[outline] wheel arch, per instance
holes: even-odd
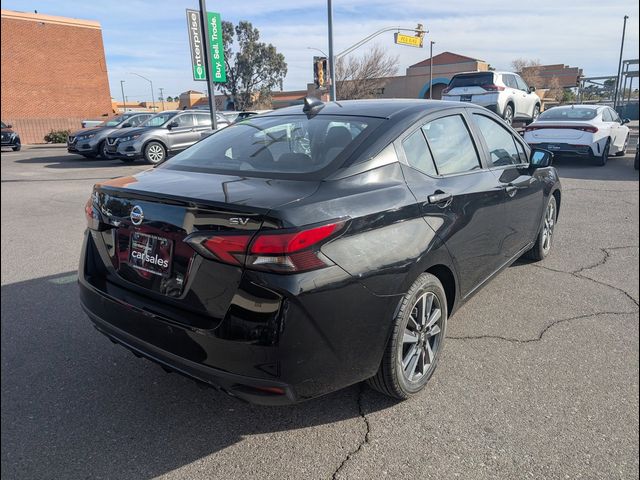
[[[434,275],[441,283],[445,291],[447,303],[448,314],[451,315],[455,309],[457,297],[457,284],[455,276],[451,268],[443,264],[437,264],[428,268],[425,272]]]

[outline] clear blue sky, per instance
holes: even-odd
[[[337,53],[381,27],[396,25],[412,27],[420,21],[430,32],[427,37],[437,42],[433,52],[450,51],[486,60],[498,69],[508,69],[514,58],[538,59],[543,63],[563,63],[583,68],[588,76],[616,74],[623,15],[629,14],[625,58],[638,58],[639,28],[639,9],[637,0],[540,0],[529,2],[450,0],[440,2],[425,0],[405,0],[398,2],[375,0],[334,0],[334,42]],[[1,0],[2,8],[15,10],[96,20],[102,24],[106,57],[112,96],[120,100],[120,80],[125,80],[126,95],[132,100],[147,100],[150,96],[148,84],[127,72],[136,72],[152,79],[155,87],[163,87],[165,95],[174,96],[187,89],[205,90],[205,83],[192,81],[185,13],[185,8],[198,8],[197,0],[118,0]],[[263,41],[271,43],[285,55],[289,71],[284,86],[287,90],[304,89],[312,79],[312,56],[319,54],[306,47],[327,50],[326,0],[298,0],[290,2],[244,0],[216,2],[210,0],[207,8],[218,12],[228,21],[249,20],[260,30]],[[390,32],[375,41],[400,57],[399,73],[403,74],[406,67],[428,57],[428,49],[395,46]]]

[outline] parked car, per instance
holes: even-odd
[[[21,141],[19,136],[17,132],[12,129],[12,125],[0,122],[1,126],[1,147],[11,147],[13,151],[19,151],[21,148]]]
[[[145,173],[96,185],[86,207],[87,225],[79,270],[81,304],[99,331],[136,353],[242,399],[265,404],[284,404],[305,400],[365,380],[383,393],[402,400],[419,392],[433,373],[442,350],[448,318],[492,277],[524,254],[537,261],[549,255],[561,201],[560,183],[549,152],[529,149],[519,134],[488,110],[469,104],[396,99],[348,101],[324,104],[317,99],[231,125]]]
[[[629,139],[628,119],[622,120],[614,109],[608,106],[588,105],[565,105],[552,108],[542,113],[537,121],[526,127],[524,137],[527,142],[534,147],[547,149],[559,155],[566,155],[579,156],[591,159],[599,166],[604,166],[609,156],[613,154],[620,156],[625,154]]]
[[[102,123],[98,126],[93,128],[77,131],[67,137],[67,149],[69,153],[76,153],[84,156],[88,158],[107,157],[105,149],[107,136],[112,133],[121,129],[125,129],[138,126],[151,117],[154,114],[148,113],[124,113]]]
[[[171,154],[176,153],[189,147],[201,139],[204,132],[211,132],[211,119],[210,112],[201,110],[174,110],[161,112],[151,117],[138,128],[128,130],[124,132],[115,132],[108,136],[106,140],[105,152],[111,158],[118,158],[125,162],[131,162],[140,158],[151,164],[157,164],[163,161]],[[228,121],[221,115],[217,115],[218,130],[228,126]]]
[[[525,81],[517,74],[510,72],[503,72],[490,71],[486,72],[472,72],[456,74],[442,93],[442,100],[469,102],[485,107],[499,115],[510,125],[516,120],[524,121],[528,123],[536,120],[541,111],[541,100],[535,92],[535,88],[527,85]]]

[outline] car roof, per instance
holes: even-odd
[[[471,104],[438,100],[408,99],[365,99],[361,100],[350,100],[325,103],[324,107],[316,115],[356,116],[386,118],[390,118],[401,113],[406,114],[421,112],[435,111],[453,108],[459,108],[463,107],[472,108],[477,107]],[[275,110],[266,114],[260,115],[263,117],[304,114],[302,105],[296,105]]]

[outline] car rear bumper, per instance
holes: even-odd
[[[529,142],[529,145],[533,148],[538,148],[548,150],[557,155],[578,156],[589,157],[600,153],[594,153],[590,145],[579,145],[564,143],[543,142],[539,143]]]
[[[150,299],[151,294],[98,278],[100,268],[96,266],[100,256],[94,243],[92,234],[87,232],[79,270],[80,299],[83,307],[98,330],[135,353],[159,363],[165,367],[216,387],[233,396],[258,404],[280,405],[294,403],[334,391],[373,376],[378,368],[399,297],[375,295],[337,266],[315,272],[314,278],[294,275],[278,275],[259,272],[245,272],[226,315],[209,326],[205,322],[188,324],[185,319],[194,313]]]

